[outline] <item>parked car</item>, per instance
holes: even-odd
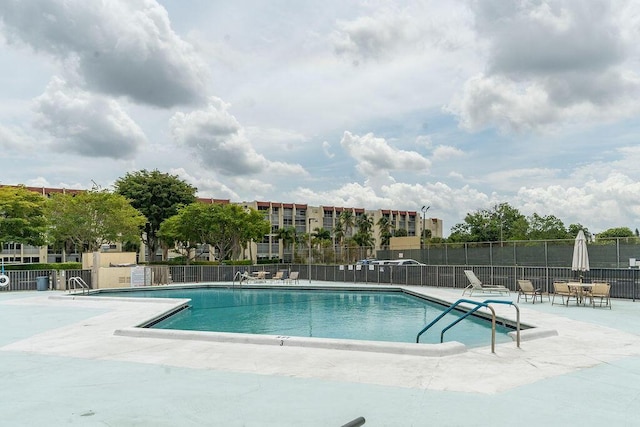
[[[389,261],[385,264],[390,265],[403,265],[408,266],[406,265],[418,266],[422,266],[427,265],[412,259],[398,259],[396,260]]]

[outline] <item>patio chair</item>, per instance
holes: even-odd
[[[295,271],[290,273],[288,279],[287,277],[287,282],[290,283],[299,283],[299,272]]]
[[[604,305],[609,307],[611,310],[610,291],[610,284],[605,282],[594,282],[592,287],[586,297],[590,299],[592,305],[595,309],[596,298],[600,298],[600,308]]]
[[[504,286],[498,285],[484,285],[477,277],[473,271],[469,270],[463,270],[470,283],[463,291],[463,297],[468,290],[469,292],[469,296],[472,296],[474,292],[479,293],[501,294],[505,293],[509,296],[510,290]]]
[[[266,281],[267,271],[263,270],[262,270],[255,273],[255,278],[256,282],[264,282]]]
[[[517,302],[519,302],[520,297],[523,296],[526,303],[529,297],[533,297],[531,298],[534,305],[539,296],[541,304],[543,301],[543,296],[542,292],[540,288],[535,288],[530,280],[520,279],[522,280],[517,280],[519,289],[518,290],[518,295]],[[547,294],[547,295],[549,299],[549,295]]]
[[[284,271],[281,270],[277,272],[276,273],[273,277],[272,280],[278,280],[283,281],[284,279]]]
[[[554,292],[553,297],[551,303],[554,304],[555,298],[556,296],[560,296],[562,300],[562,304],[568,306],[572,297],[576,300],[576,304],[579,304],[578,294],[575,290],[571,289],[567,282],[553,282]],[[565,296],[567,300],[565,304]]]

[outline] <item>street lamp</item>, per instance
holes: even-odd
[[[308,218],[308,226],[309,246],[308,269],[308,279],[310,284],[311,282],[311,259],[312,255],[311,236],[311,222],[317,222],[317,219],[313,218]]]
[[[426,214],[430,207],[431,206],[425,206],[423,205],[421,209],[422,213],[423,213],[422,230],[422,240],[423,248],[424,250],[425,232],[425,228]]]

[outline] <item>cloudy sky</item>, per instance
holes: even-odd
[[[422,205],[430,205],[429,216],[444,219],[445,234],[469,212],[507,202],[525,214],[556,215],[567,225],[580,222],[595,233],[614,226],[640,227],[640,1],[594,0],[585,1],[561,0],[338,1],[78,0],[3,0],[0,4],[0,183],[89,189],[95,182],[106,189],[127,172],[148,168],[176,174],[198,188],[200,196],[245,201],[256,200],[419,211]]]

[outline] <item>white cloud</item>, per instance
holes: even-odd
[[[433,160],[438,161],[442,161],[450,159],[456,157],[465,155],[463,151],[455,147],[442,145],[438,145],[433,151]]]
[[[40,145],[34,137],[21,128],[16,126],[4,126],[0,124],[0,149],[5,152],[21,152],[25,153],[34,149]]]
[[[229,105],[218,98],[211,98],[206,108],[188,113],[178,112],[170,120],[171,131],[174,141],[191,149],[205,168],[229,176],[237,176],[267,173],[278,175],[291,175],[306,176],[306,171],[299,165],[276,161],[270,161],[255,150],[246,135],[244,129],[232,114],[228,112]]]
[[[346,150],[349,155],[357,161],[357,170],[367,178],[371,179],[381,175],[381,173],[389,173],[395,171],[413,171],[422,173],[426,173],[431,165],[430,161],[417,152],[397,149],[389,145],[385,139],[376,137],[371,133],[361,136],[355,135],[347,131],[344,134],[340,144]]]
[[[115,100],[99,95],[95,95],[77,88],[71,87],[63,80],[55,76],[49,84],[45,92],[34,100],[34,109],[37,115],[35,126],[51,134],[55,139],[55,145],[59,150],[91,157],[106,157],[116,159],[131,159],[146,141],[144,133]]]
[[[637,113],[640,106],[637,100],[640,90],[640,79],[636,71],[632,70],[632,46],[626,36],[624,13],[626,1],[615,2],[596,0],[587,3],[558,0],[542,2],[504,2],[497,0],[472,3],[477,33],[488,45],[486,69],[482,75],[469,78],[460,95],[452,100],[448,108],[459,116],[462,127],[474,131],[493,126],[506,131],[532,131],[563,123],[600,121],[629,116]]]
[[[335,154],[331,152],[331,145],[328,141],[324,141],[322,144],[323,151],[326,157],[331,159],[335,157]]]
[[[174,169],[171,169],[169,173],[173,175],[176,175],[193,186],[198,189],[198,197],[208,197],[218,199],[228,199],[236,201],[239,199],[239,195],[229,187],[217,180],[209,177],[198,176],[194,176],[194,174],[187,171],[183,168],[178,168]]]
[[[374,60],[378,61],[401,56],[407,53],[424,53],[435,48],[450,52],[459,48],[466,43],[467,34],[461,24],[467,20],[467,14],[460,3],[450,2],[445,5],[436,1],[410,2],[400,7],[392,3],[386,3],[384,7],[365,12],[361,15],[348,20],[342,19],[337,22],[336,27],[330,38],[336,54],[352,59],[356,66],[362,61]]]
[[[81,0],[32,0],[28,1],[0,1],[0,12],[4,25],[4,34],[10,42],[20,41],[40,52],[44,52],[71,66],[90,88],[112,95],[124,95],[138,102],[164,107],[197,102],[203,99],[207,74],[204,63],[191,46],[174,33],[165,9],[154,0],[103,1],[98,4]]]

